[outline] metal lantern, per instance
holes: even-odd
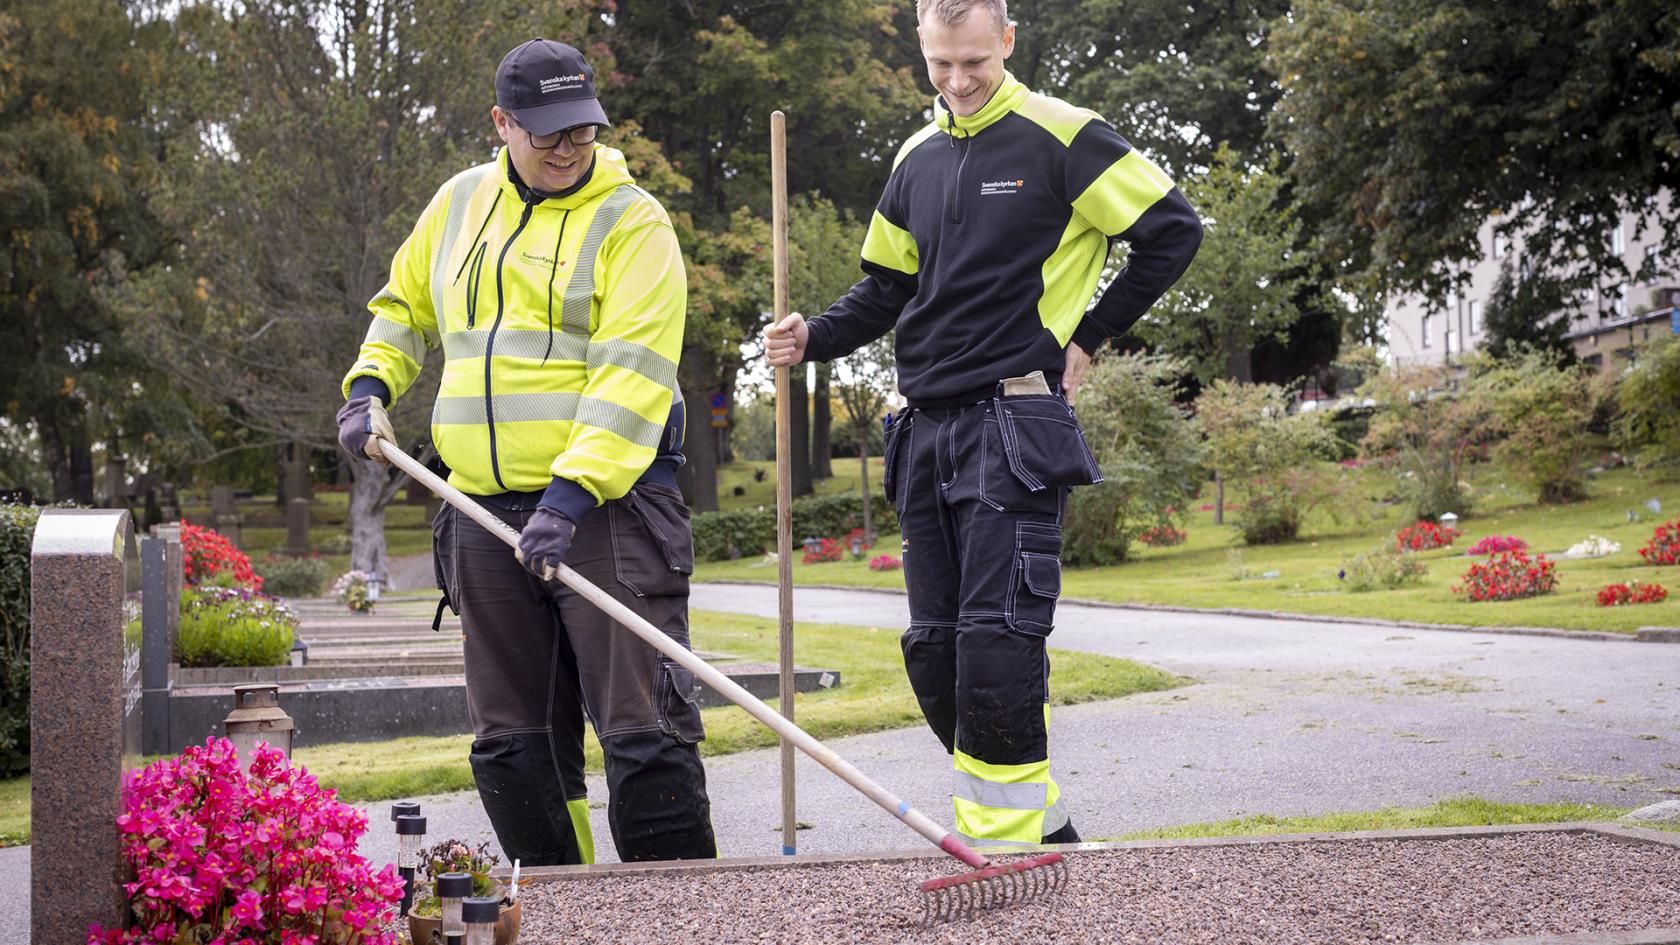
[[[234,708],[224,720],[226,736],[235,748],[241,769],[248,774],[258,743],[266,743],[289,758],[292,750],[294,721],[278,704],[278,685],[273,682],[234,686]]]
[[[394,817],[398,839],[398,872],[403,881],[403,893],[398,914],[407,914],[412,901],[415,872],[424,843],[426,828],[426,819],[418,814],[399,814]]]
[[[1455,513],[1447,512],[1440,516],[1441,525],[1447,528],[1455,528],[1459,517]]]
[[[471,895],[473,883],[472,874],[463,872],[454,872],[441,874],[436,880],[436,893],[441,905],[441,929],[445,945],[462,945],[465,931],[463,921],[463,899]]]
[[[377,574],[370,574],[366,580],[366,594],[367,600],[370,604],[376,602],[380,599],[381,579]]]
[[[495,945],[495,928],[500,912],[500,901],[494,897],[471,897],[464,900],[462,906],[462,916],[465,929],[465,945]]]

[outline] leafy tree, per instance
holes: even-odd
[[[124,335],[117,314],[101,300],[101,288],[126,282],[129,273],[166,257],[166,238],[145,197],[156,185],[156,152],[163,144],[163,131],[151,119],[143,82],[164,47],[161,27],[131,21],[125,5],[114,0],[66,0],[60,3],[11,4],[0,16],[0,231],[5,233],[5,252],[0,255],[0,314],[10,343],[0,347],[0,408],[10,439],[41,455],[57,498],[89,503],[93,500],[92,450],[96,442],[149,428],[142,412],[151,396],[159,406],[151,421],[159,421],[167,390],[148,369],[145,350]]]
[[[1178,383],[1186,371],[1183,362],[1162,355],[1105,354],[1097,358],[1078,393],[1082,427],[1105,479],[1100,485],[1072,489],[1064,522],[1064,558],[1074,565],[1103,565],[1126,561],[1132,542],[1148,527],[1182,520],[1199,489],[1202,445],[1185,409],[1176,402]]]
[[[889,397],[896,387],[896,362],[894,352],[894,335],[890,333],[841,360],[834,385],[859,447],[858,451],[866,541],[873,544],[877,537],[874,518],[871,513],[872,491],[869,479],[869,452],[867,445],[886,408]]]
[[[1567,337],[1568,319],[1559,316],[1568,303],[1567,294],[1556,281],[1519,278],[1508,260],[1502,267],[1484,313],[1485,326],[1488,334],[1482,350],[1499,361],[1517,357],[1526,350],[1544,350],[1562,363],[1573,364],[1578,359]]]
[[[1273,385],[1235,383],[1220,379],[1204,390],[1196,402],[1196,423],[1207,441],[1206,461],[1236,493],[1241,508],[1235,524],[1248,544],[1266,544],[1294,540],[1308,515],[1320,508],[1339,521],[1347,508],[1347,485],[1322,462],[1335,452],[1335,439],[1323,413],[1289,413],[1289,392]]]
[[[1273,61],[1286,89],[1275,126],[1297,162],[1292,172],[1302,199],[1322,222],[1322,240],[1351,270],[1368,272],[1388,288],[1442,297],[1453,279],[1451,263],[1481,257],[1477,228],[1492,214],[1503,213],[1501,231],[1522,234],[1538,280],[1556,281],[1571,288],[1624,278],[1609,235],[1623,212],[1666,228],[1663,251],[1671,259],[1680,248],[1680,206],[1650,199],[1662,190],[1680,187],[1680,51],[1680,9],[1668,0],[1514,0],[1494,4],[1456,0],[1300,0],[1272,37]]]
[[[1604,390],[1598,373],[1583,365],[1567,366],[1554,353],[1525,349],[1504,360],[1478,366],[1469,385],[1468,395],[1488,403],[1491,415],[1490,431],[1499,437],[1492,450],[1492,458],[1502,468],[1512,470],[1528,482],[1542,504],[1572,502],[1586,497],[1584,468],[1597,438],[1589,429]]]
[[[1441,366],[1409,366],[1372,375],[1359,389],[1359,395],[1374,401],[1374,412],[1363,445],[1369,455],[1391,454],[1398,485],[1408,499],[1413,519],[1434,519],[1447,512],[1462,515],[1469,511],[1470,500],[1463,484],[1463,471],[1475,448],[1488,437],[1488,404],[1476,398],[1463,395],[1454,369]]]
[[[1241,155],[1222,145],[1208,174],[1186,184],[1187,195],[1202,217],[1207,235],[1195,260],[1174,288],[1139,323],[1135,331],[1156,349],[1183,359],[1189,371],[1204,385],[1223,377],[1249,380],[1249,352],[1259,341],[1278,338],[1300,316],[1294,299],[1301,286],[1298,264],[1289,257],[1300,229],[1291,209],[1280,197],[1284,182],[1271,158],[1261,167],[1245,166]]]
[[[1671,335],[1640,350],[1634,363],[1616,388],[1615,396],[1619,413],[1617,422],[1623,448],[1637,457],[1640,468],[1660,470],[1666,477],[1680,476],[1680,382],[1680,339]]]

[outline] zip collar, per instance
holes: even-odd
[[[957,116],[949,110],[941,94],[934,98],[935,123],[939,130],[953,138],[973,136],[1020,107],[1030,93],[1027,87],[1006,70],[1002,83],[980,110],[969,116]]]
[[[621,185],[633,182],[623,152],[596,142],[593,146],[593,162],[590,169],[574,188],[559,194],[545,194],[531,189],[519,180],[505,147],[498,150],[497,159],[501,169],[500,187],[512,198],[522,203],[529,202],[548,208],[567,210],[576,209],[607,194]]]

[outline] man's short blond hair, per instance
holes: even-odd
[[[965,21],[969,13],[976,8],[983,9],[991,14],[1000,34],[1004,32],[1010,23],[1007,12],[1006,0],[916,0],[916,10],[918,23],[931,16],[946,27],[953,27]]]

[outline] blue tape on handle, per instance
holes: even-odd
[[[790,856],[796,855],[796,848],[793,846],[783,845],[782,850],[783,855]]]
[[[901,801],[898,807],[898,814],[900,818],[905,817],[911,809],[907,802]]]

